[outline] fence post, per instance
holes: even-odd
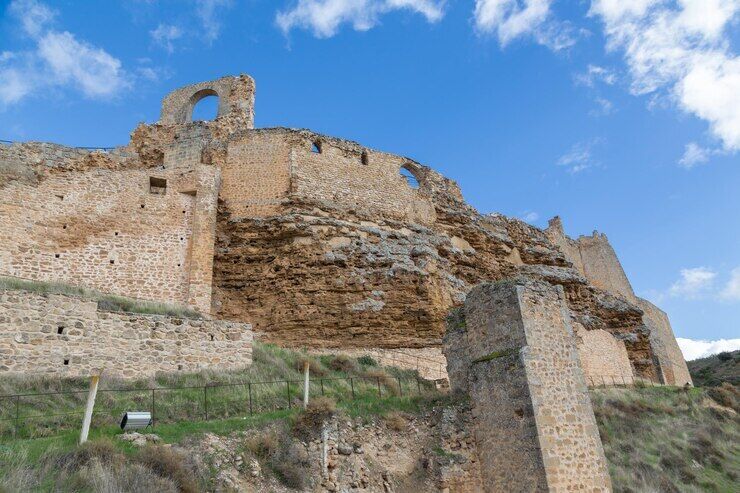
[[[208,418],[208,407],[207,390],[208,386],[207,383],[204,387],[204,405],[205,419],[207,422]]]
[[[397,377],[398,382],[399,386],[399,396],[402,397],[403,397],[403,394],[401,381],[400,377]]]
[[[79,443],[83,445],[87,440],[90,426],[99,382],[99,375],[95,375],[91,377],[90,388],[87,401]]]
[[[320,381],[321,391],[321,395],[324,396],[324,385],[323,378],[321,378]]]
[[[152,428],[154,428],[154,423],[155,403],[155,390],[156,389],[152,388],[151,395],[151,420]]]
[[[304,387],[303,404],[304,410],[308,406],[309,398],[309,378],[310,365],[308,361],[304,361]]]
[[[352,396],[353,401],[355,398],[355,392],[353,383],[353,379],[354,378],[350,377],[350,381]]]
[[[252,392],[252,385],[250,381],[248,384],[249,408],[249,412],[251,417],[253,414]]]
[[[290,396],[290,384],[289,380],[286,380],[287,397],[288,401],[288,408],[291,409],[292,407]]]
[[[18,436],[19,430],[19,402],[20,396],[16,394],[15,403],[15,422],[14,437]]]

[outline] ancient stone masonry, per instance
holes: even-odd
[[[586,491],[612,491],[606,460],[576,346],[576,342],[562,288],[544,283],[519,280],[479,285],[470,292],[464,306],[451,316],[445,340],[445,351],[450,362],[449,372],[452,388],[470,395],[473,415],[473,429],[476,439],[484,492],[548,491],[557,492]]]
[[[86,376],[103,371],[106,375],[124,377],[149,377],[159,372],[195,371],[208,368],[235,369],[247,366],[252,362],[252,333],[250,325],[236,322],[200,320],[154,315],[117,313],[98,310],[97,302],[78,297],[54,294],[39,294],[23,291],[0,291],[0,370],[21,374],[53,373],[68,376]]]
[[[285,345],[362,350],[440,350],[448,310],[463,303],[471,288],[481,282],[522,276],[562,286],[583,354],[611,354],[604,364],[586,363],[587,372],[627,374],[626,352],[631,375],[677,383],[683,361],[676,353],[670,324],[636,298],[605,236],[573,241],[552,227],[545,231],[497,214],[483,215],[465,203],[457,183],[412,160],[306,130],[254,127],[255,81],[243,74],[180,88],[164,98],[160,122],[138,125],[126,147],[106,153],[33,143],[0,146],[0,275],[67,282],[130,297],[187,304],[211,317],[252,323],[260,338]],[[219,96],[219,116],[211,122],[190,122],[196,102],[208,95]],[[668,371],[666,357],[676,364]]]

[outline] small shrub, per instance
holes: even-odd
[[[378,362],[371,356],[367,355],[363,355],[357,359],[358,363],[364,366],[378,366]]]
[[[331,370],[338,372],[348,373],[352,373],[357,371],[357,366],[354,360],[345,355],[341,354],[335,356],[330,360],[328,365]]]
[[[295,370],[300,373],[304,373],[304,366],[307,362],[309,365],[309,370],[311,377],[322,377],[326,375],[326,371],[320,362],[320,361],[315,358],[302,356],[304,357],[299,357],[295,360],[294,365]]]
[[[77,471],[88,464],[93,461],[98,461],[104,465],[121,462],[124,458],[123,454],[117,450],[112,441],[108,439],[97,439],[85,443],[79,446],[74,450],[61,456],[55,461],[57,466],[71,472]]]
[[[719,404],[732,409],[740,413],[740,406],[738,401],[740,400],[740,391],[732,384],[725,382],[720,386],[707,389],[707,395]]]
[[[332,399],[325,397],[318,397],[310,401],[308,406],[297,416],[293,425],[293,432],[298,436],[304,438],[312,438],[316,436],[322,424],[336,414],[336,403]]]
[[[379,382],[383,386],[393,395],[399,395],[399,384],[397,380],[380,368],[373,368],[363,372],[363,377],[370,380],[371,383]]]
[[[308,473],[307,469],[300,465],[283,460],[276,460],[271,461],[271,468],[281,483],[290,488],[298,490],[304,489],[307,481]]]
[[[172,480],[178,487],[181,493],[198,493],[200,489],[194,478],[193,472],[186,466],[187,462],[187,458],[168,447],[158,446],[147,446],[141,450],[137,458],[139,462],[159,476],[165,478]]]
[[[271,431],[266,431],[265,433],[258,435],[251,436],[245,440],[245,448],[253,455],[260,458],[267,458],[275,454],[279,447],[279,441],[275,432]]]
[[[397,412],[393,412],[386,415],[384,419],[386,424],[388,428],[394,431],[399,432],[405,431],[408,427],[408,421],[401,413]]]

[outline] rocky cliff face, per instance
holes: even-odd
[[[289,345],[315,347],[427,347],[440,345],[447,313],[464,300],[467,292],[479,282],[504,279],[521,275],[563,285],[574,322],[588,330],[604,329],[625,342],[632,363],[639,376],[656,377],[648,331],[642,323],[642,312],[636,305],[594,287],[577,271],[544,232],[521,221],[498,215],[481,215],[463,201],[456,184],[423,167],[420,180],[434,206],[436,221],[426,226],[389,217],[358,205],[348,208],[326,201],[309,200],[294,195],[282,204],[282,213],[260,218],[236,214],[222,202],[219,212],[216,257],[214,267],[214,311],[219,317],[251,321],[265,339]]]

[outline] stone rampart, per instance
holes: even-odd
[[[448,361],[457,361],[449,370],[452,388],[468,392],[473,408],[473,423],[485,491],[552,491],[559,492],[582,491],[611,491],[611,483],[605,458],[578,353],[562,288],[521,280],[479,285],[470,292],[462,312],[451,318],[445,338],[445,351]]]
[[[16,290],[0,290],[0,371],[25,374],[46,373],[68,376],[87,376],[103,370],[105,374],[128,378],[150,376],[157,372],[192,372],[204,369],[236,369],[250,365],[252,360],[252,332],[250,324],[222,321],[200,320],[163,316],[99,311],[96,301],[59,294],[40,294]]]
[[[658,361],[659,371],[663,384],[681,386],[686,384],[693,385],[685,360],[676,340],[666,313],[653,304],[646,300],[637,298],[638,305],[644,312],[644,319],[647,326],[650,330],[650,337],[655,356]]]

